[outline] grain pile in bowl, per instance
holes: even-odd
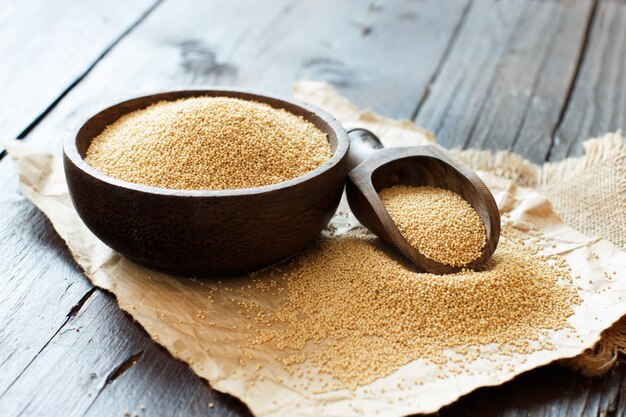
[[[283,109],[278,109],[262,103],[226,97],[197,97],[170,101],[162,101],[123,116],[94,138],[86,153],[85,161],[98,171],[115,178],[129,182],[170,189],[205,190],[219,190],[258,187],[278,183],[301,176],[319,167],[330,159],[332,152],[326,135],[310,122]]]
[[[380,191],[379,195],[383,204],[401,233],[409,243],[427,258],[449,266],[463,267],[480,257],[486,244],[486,233],[484,225],[476,210],[459,195],[449,190],[430,186],[415,186],[397,185]]]
[[[553,348],[545,336],[548,332],[571,328],[568,319],[573,313],[573,306],[581,302],[565,261],[557,256],[547,257],[539,253],[535,242],[515,229],[505,228],[497,251],[481,271],[464,270],[456,274],[438,275],[418,272],[369,233],[357,232],[324,240],[295,260],[251,275],[249,286],[215,288],[214,299],[231,299],[232,309],[248,320],[254,334],[239,348],[253,353],[256,347],[270,342],[284,354],[275,357],[288,373],[300,379],[297,388],[322,387],[321,392],[366,385],[390,374],[409,362],[421,360],[444,364],[460,373],[467,363],[480,358],[480,349],[494,343],[504,355],[524,354]],[[247,356],[253,372],[262,374],[252,353]],[[268,300],[282,300],[277,304],[257,303],[266,292]],[[259,364],[267,359],[258,358]]]

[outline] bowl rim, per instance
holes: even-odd
[[[347,132],[337,119],[329,113],[313,105],[299,100],[249,89],[227,88],[214,88],[187,88],[159,91],[126,98],[90,111],[77,118],[67,129],[63,145],[63,153],[70,162],[84,173],[98,180],[113,186],[144,193],[159,195],[189,197],[224,197],[245,196],[276,192],[299,185],[332,169],[345,159],[348,153],[349,145],[349,138]],[[315,169],[295,178],[273,184],[257,187],[236,189],[210,190],[171,189],[140,184],[122,180],[109,176],[97,170],[87,163],[80,155],[76,144],[79,131],[90,121],[102,112],[138,99],[154,97],[154,103],[159,101],[158,97],[173,94],[182,94],[178,99],[204,96],[209,93],[218,93],[214,96],[229,97],[229,94],[241,94],[249,96],[253,100],[257,97],[259,102],[271,105],[265,99],[284,103],[288,105],[299,107],[321,119],[337,136],[337,148],[330,159]]]

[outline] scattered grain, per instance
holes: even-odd
[[[543,337],[548,331],[570,328],[567,318],[573,314],[572,305],[581,302],[575,290],[568,286],[571,279],[560,261],[548,261],[537,255],[537,249],[520,240],[520,234],[504,230],[498,250],[482,271],[465,271],[443,276],[416,272],[402,259],[388,253],[378,240],[367,234],[355,234],[327,239],[291,263],[253,274],[253,289],[271,293],[274,298],[282,294],[283,304],[275,310],[246,302],[248,313],[259,326],[248,342],[248,349],[268,342],[284,353],[276,358],[287,369],[311,366],[332,377],[344,388],[353,388],[370,383],[393,372],[409,362],[422,359],[439,365],[456,360],[446,351],[496,343],[502,351],[525,354],[541,349],[554,349]],[[479,348],[472,355],[464,355],[460,363],[480,357]],[[253,291],[248,297],[245,289],[239,296],[253,301]]]

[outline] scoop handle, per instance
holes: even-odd
[[[380,140],[375,134],[368,130],[363,128],[356,128],[348,130],[348,135],[350,139],[350,146],[347,160],[349,172],[350,171],[355,168],[370,157],[376,151],[384,148],[384,146]]]

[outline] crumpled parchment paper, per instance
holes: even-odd
[[[226,296],[216,296],[215,287],[235,287],[248,284],[250,278],[245,276],[219,282],[173,277],[138,266],[110,249],[96,238],[84,225],[73,208],[66,186],[60,158],[12,141],[6,145],[18,171],[23,194],[45,213],[93,284],[114,293],[121,308],[127,312],[160,344],[174,356],[188,363],[195,373],[209,381],[212,387],[240,398],[256,416],[350,416],[363,415],[398,416],[435,411],[479,387],[500,384],[523,372],[559,359],[576,356],[600,339],[600,333],[626,313],[626,254],[604,239],[586,237],[564,224],[544,197],[538,193],[485,173],[481,175],[495,197],[503,217],[503,225],[510,225],[530,235],[542,235],[542,253],[546,255],[560,254],[569,264],[575,287],[580,287],[581,304],[573,307],[574,313],[568,320],[572,328],[547,332],[544,336],[555,348],[524,354],[510,354],[493,345],[481,346],[480,358],[469,360],[461,372],[451,372],[450,365],[439,365],[423,360],[414,361],[365,387],[322,393],[297,388],[298,377],[288,373],[275,358],[284,354],[270,344],[257,346],[251,361],[242,346],[252,333],[255,323],[232,311],[235,305]],[[387,146],[433,142],[432,136],[408,122],[397,122],[359,111],[346,100],[346,114],[336,114],[339,118],[371,129],[381,136]],[[344,201],[333,221],[339,234],[358,225]],[[272,306],[280,302],[267,293],[260,291],[252,296],[259,305]]]

